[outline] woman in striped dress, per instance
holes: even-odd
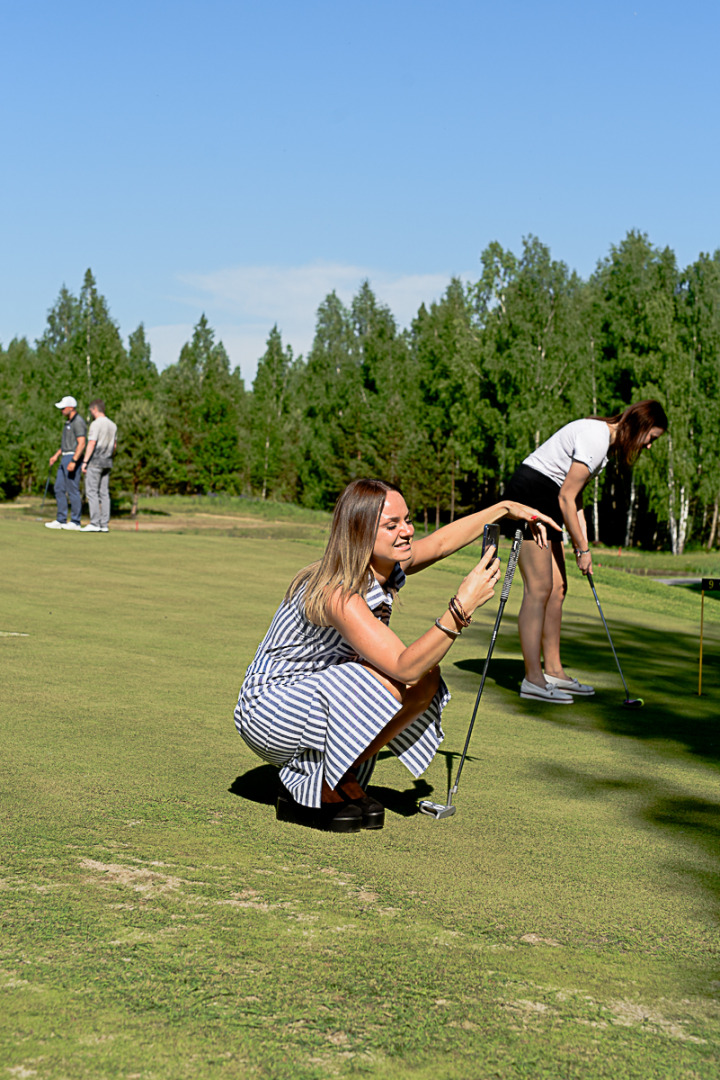
[[[492,598],[501,568],[491,548],[460,585],[448,607],[420,638],[406,647],[388,626],[393,602],[406,577],[459,550],[482,535],[484,525],[506,517],[529,522],[537,544],[546,544],[545,516],[521,504],[507,501],[462,518],[416,541],[406,502],[396,486],[377,480],[353,480],[336,504],[328,545],[322,559],[300,571],[293,580],[244,678],[234,722],[247,745],[264,760],[280,766],[281,791],[277,805],[277,818],[343,831],[383,827],[384,807],[364,793],[379,750],[387,745],[416,777],[426,769],[442,741],[441,714],[449,696],[438,665],[476,609]]]

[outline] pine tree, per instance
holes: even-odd
[[[348,481],[362,472],[360,466],[362,458],[360,427],[365,405],[360,368],[356,351],[350,314],[334,292],[327,296],[318,309],[314,340],[306,365],[302,387],[303,442],[298,486],[300,499],[304,505],[320,508],[331,508]]]
[[[252,477],[253,489],[259,492],[261,498],[289,498],[295,494],[297,467],[296,442],[293,433],[296,418],[293,400],[298,368],[293,360],[292,349],[283,347],[281,335],[276,324],[269,335],[265,352],[259,361],[252,391],[251,405],[252,457]]]
[[[174,463],[174,483],[180,491],[187,493],[210,491],[241,491],[245,485],[245,459],[240,447],[240,433],[243,417],[245,390],[238,372],[230,372],[228,356],[221,342],[215,343],[214,332],[203,314],[194,329],[192,340],[183,346],[177,364],[167,367],[160,375],[160,398],[165,414],[170,448]]]

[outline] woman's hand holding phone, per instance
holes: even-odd
[[[484,553],[478,563],[463,581],[457,592],[457,596],[468,615],[472,615],[473,611],[482,606],[494,596],[494,589],[499,580],[501,572],[501,565],[495,554],[495,548],[492,544]]]

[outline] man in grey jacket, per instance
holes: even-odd
[[[85,491],[89,506],[90,522],[82,531],[95,532],[108,532],[110,512],[109,477],[117,444],[117,426],[105,414],[105,404],[100,398],[90,403],[90,412],[93,419],[90,425],[82,468],[85,479]]]

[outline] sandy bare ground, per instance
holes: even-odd
[[[200,512],[185,515],[181,514],[164,515],[160,516],[139,514],[137,521],[126,517],[111,519],[110,528],[114,531],[145,531],[168,532],[190,529],[197,530],[221,530],[226,531],[230,528],[261,530],[274,527],[280,527],[313,531],[318,531],[317,524],[268,519],[246,516],[213,514]]]
[[[288,530],[295,534],[320,534],[325,531],[319,523],[297,521],[284,518],[264,518],[258,516],[197,511],[193,509],[188,512],[146,513],[140,512],[136,520],[126,515],[111,518],[110,531],[128,532],[133,531],[158,532],[209,531],[249,530],[254,532]],[[54,519],[54,505],[46,501],[41,519],[40,512],[41,499],[32,499],[0,504],[0,521],[4,518],[18,519],[37,524]],[[83,516],[83,525],[88,522]]]

